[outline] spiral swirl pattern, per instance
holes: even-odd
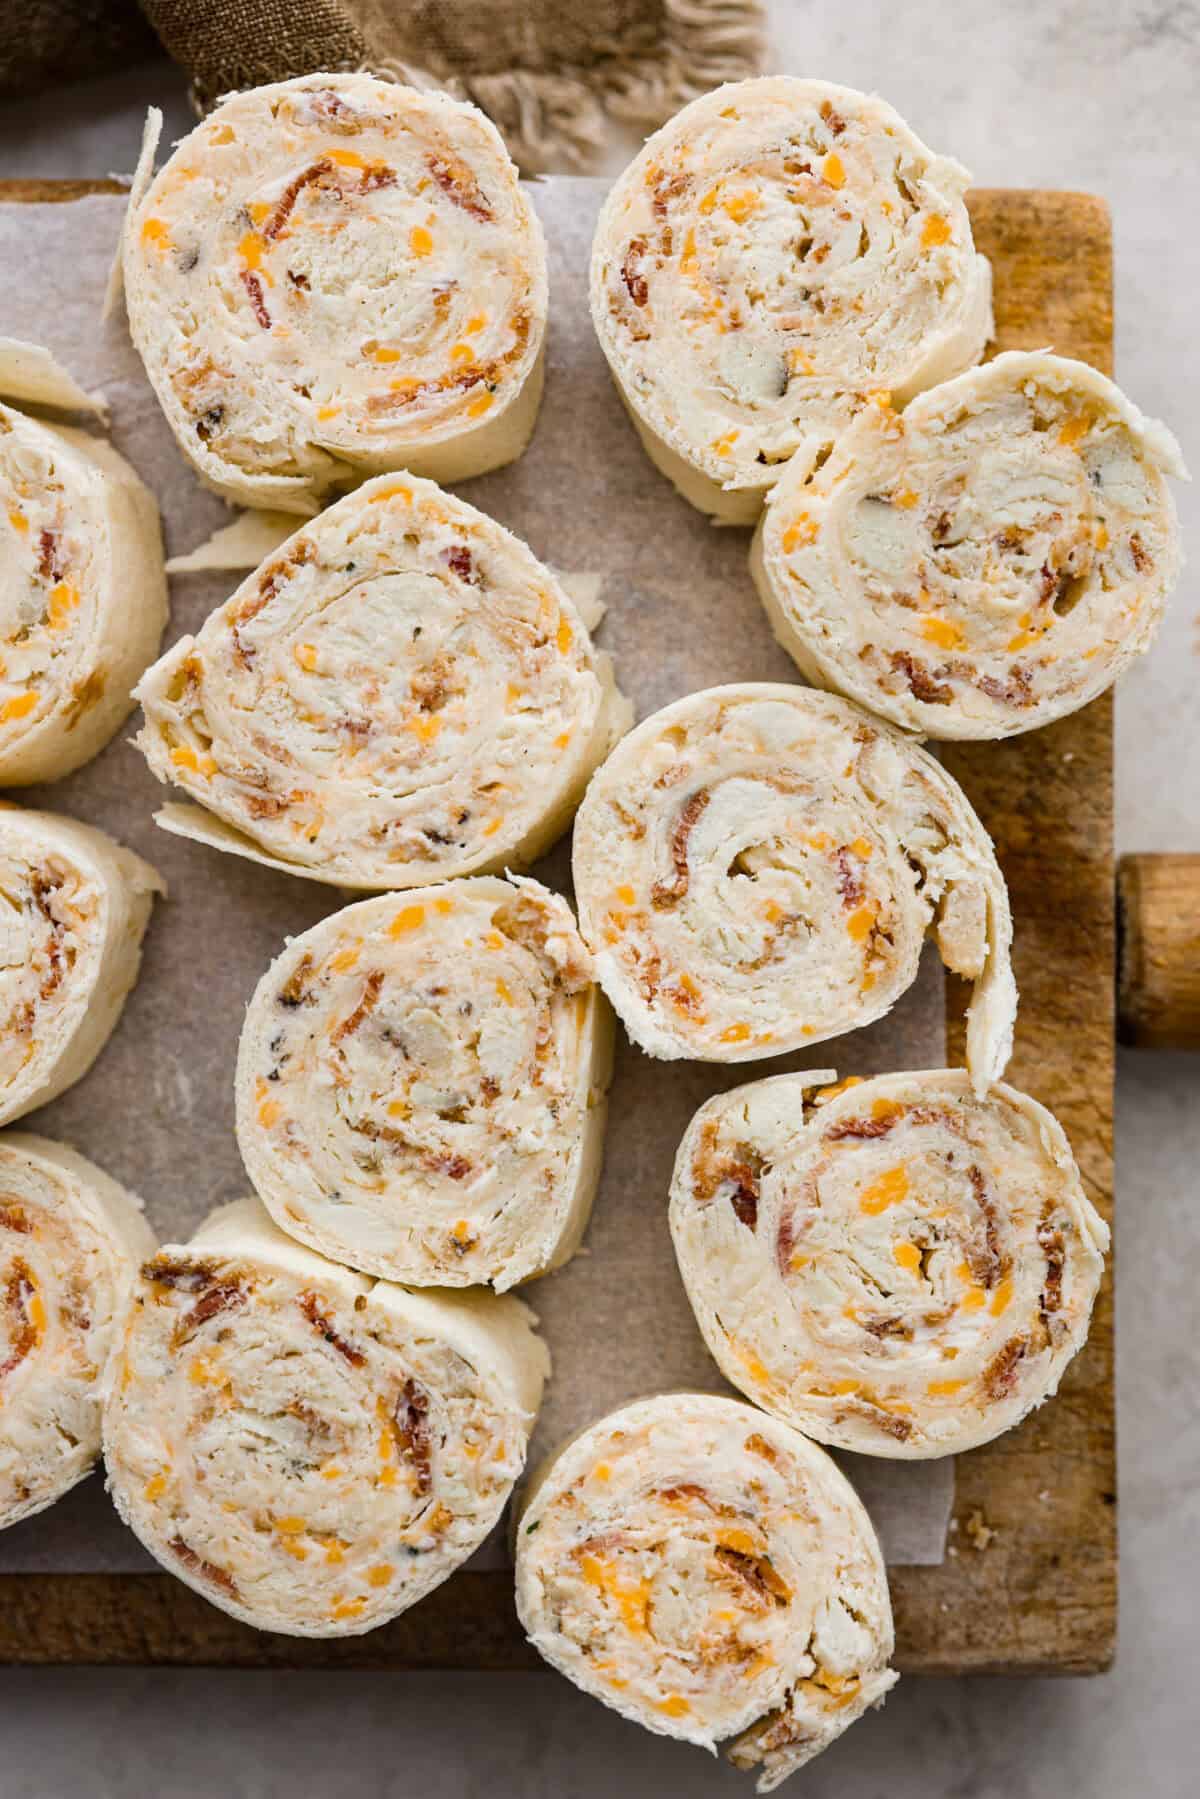
[[[185,138],[144,194],[135,197],[124,238],[124,277],[131,332],[181,448],[211,485],[241,503],[310,512],[330,488],[362,475],[404,468],[447,481],[481,473],[519,456],[533,427],[540,391],[547,293],[542,231],[495,127],[472,105],[364,75],[317,74],[233,95]]]
[[[1016,996],[1008,960],[1011,926],[1004,883],[986,834],[957,785],[922,751],[840,699],[793,686],[749,683],[693,694],[646,719],[618,745],[589,788],[575,827],[574,870],[582,933],[594,952],[598,977],[634,1040],[651,1055],[735,1062],[775,1055],[832,1037],[882,1016],[914,979],[924,935],[932,928],[947,966],[977,982],[968,1022],[968,1064],[980,1085],[999,1075],[1008,1057]]]
[[[256,1201],[243,1201],[214,1213],[187,1246],[166,1245],[142,1270],[104,1412],[104,1450],[112,1496],[121,1514],[163,1566],[226,1611],[260,1628],[308,1636],[354,1635],[373,1628],[415,1603],[464,1561],[496,1522],[521,1467],[549,1361],[527,1311],[517,1300],[479,1293],[422,1295],[360,1277],[302,1249],[275,1230]]]
[[[973,1448],[1008,1429],[1051,1394],[1086,1337],[1110,1236],[1086,1196],[1066,1136],[1052,1115],[1026,1095],[1000,1085],[980,1099],[962,1072],[937,1070],[847,1082],[807,1100],[813,1076],[785,1075],[737,1089],[702,1106],[680,1145],[672,1187],[671,1227],[681,1271],[704,1338],[726,1377],[766,1409],[822,1442],[883,1457],[931,1457]]]
[[[1180,566],[1178,531],[1166,474],[1184,474],[1178,449],[1163,426],[1143,418],[1112,383],[1084,364],[1044,354],[1010,353],[919,396],[902,414],[877,406],[858,414],[819,467],[810,456],[795,457],[773,492],[752,553],[752,569],[778,637],[809,679],[843,693],[903,728],[940,739],[1001,737],[1051,722],[1096,698],[1149,645]]]
[[[759,1791],[766,1792],[818,1753],[893,1686],[891,1612],[882,1561],[869,1520],[853,1490],[828,1457],[794,1430],[735,1400],[692,1394],[667,1394],[629,1404],[581,1433],[539,1474],[517,1528],[517,1604],[522,1623],[539,1653],[583,1689],[650,1730],[711,1748],[733,1736],[728,1754],[738,1766],[760,1768]]]
[[[290,942],[256,988],[243,1029],[237,1079],[239,1143],[253,1183],[281,1229],[337,1260],[406,1283],[459,1286],[488,1281],[501,1290],[566,1261],[583,1235],[598,1175],[612,1043],[607,1007],[591,981],[591,962],[566,903],[533,881],[482,877],[426,889],[417,905],[380,897],[346,908]]]
[[[200,807],[166,809],[163,825],[322,882],[371,889],[406,888],[462,874],[525,866],[564,829],[592,770],[605,753],[623,717],[606,659],[595,654],[581,619],[557,581],[519,540],[481,513],[430,483],[407,477],[370,481],[288,539],[192,637],[184,637],[147,673],[137,691],[147,719],[138,741],[155,775],[182,787]]]
[[[874,395],[888,395],[897,403],[978,361],[991,330],[990,267],[975,251],[963,198],[968,172],[927,149],[891,108],[876,98],[817,81],[772,77],[721,87],[688,105],[652,138],[613,187],[601,214],[592,254],[592,312],[599,339],[649,454],[692,503],[728,522],[752,522],[783,464],[803,446],[815,453]]]
[[[145,862],[97,830],[56,815],[0,806],[0,888],[7,903],[0,910],[0,1123],[6,1123],[51,1100],[85,1073],[113,1030],[138,971],[142,940],[155,894],[164,891],[159,877]]]
[[[137,1202],[106,1174],[70,1149],[24,1132],[6,1132],[0,1142],[0,1529],[51,1505],[92,1470],[101,1442],[101,1385],[139,1262],[153,1251],[154,1239]]]

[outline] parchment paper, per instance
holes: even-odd
[[[130,744],[135,722],[91,765],[60,783],[10,796],[100,825],[155,863],[170,886],[148,932],[143,972],[116,1034],[86,1079],[23,1123],[76,1146],[141,1195],[161,1240],[184,1239],[210,1209],[249,1191],[233,1133],[233,1070],[243,1011],[258,978],[283,941],[344,903],[335,891],[166,835],[151,820],[166,795]],[[586,314],[586,262],[603,183],[555,177],[532,188],[550,242],[551,326],[545,399],[531,449],[512,467],[463,485],[462,491],[560,569],[600,574],[607,616],[598,633],[639,716],[699,687],[737,679],[796,679],[792,663],[774,643],[747,573],[748,533],[710,528],[646,460],[615,393]],[[604,1174],[586,1247],[566,1269],[526,1289],[551,1346],[555,1370],[531,1450],[534,1462],[570,1432],[634,1395],[686,1387],[726,1391],[694,1324],[671,1252],[665,1205],[674,1153],[692,1112],[710,1095],[753,1077],[803,1065],[866,1074],[945,1061],[941,967],[928,949],[917,982],[885,1021],[800,1055],[732,1070],[650,1060],[620,1041],[611,1098]],[[64,205],[0,205],[0,333],[47,344],[88,390],[100,389],[111,408],[111,437],[160,499],[168,556],[189,551],[230,518],[224,503],[202,490],[176,448],[119,316],[102,326],[99,309],[125,203],[97,196]],[[95,1476],[49,1511],[0,1534],[0,1570],[92,1571],[138,1569],[153,1565],[118,1521]],[[869,1506],[891,1563],[940,1563],[953,1495],[952,1462],[901,1464],[847,1455],[840,1458]],[[241,578],[230,574],[174,577],[167,643],[198,626]],[[566,842],[534,871],[551,886],[570,892]],[[504,1565],[503,1531],[477,1557],[481,1565]]]

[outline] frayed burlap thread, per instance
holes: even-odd
[[[651,130],[701,91],[760,72],[765,52],[761,0],[472,0],[420,0],[403,5],[394,0],[141,0],[164,45],[189,74],[196,106],[203,112],[229,91],[325,69],[365,68],[471,99],[495,121],[524,173],[585,168],[601,148],[609,118]]]

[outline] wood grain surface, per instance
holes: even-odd
[[[1087,1347],[1070,1368],[1057,1398],[998,1441],[958,1459],[951,1553],[940,1567],[891,1569],[899,1667],[906,1673],[1100,1671],[1111,1659],[1115,1639],[1117,1570],[1111,1271],[1102,1291]],[[944,757],[994,837],[1011,893],[1021,1008],[1009,1078],[1058,1113],[1072,1141],[1092,1200],[1111,1219],[1115,929],[1112,842],[1112,713],[1106,696],[1070,719],[1006,743],[949,746]],[[230,1618],[168,1575],[9,1575],[0,1577],[0,1662],[212,1664],[231,1666],[520,1669],[542,1665],[519,1633],[507,1573],[462,1571],[406,1615],[363,1637],[317,1642],[262,1634]],[[968,199],[978,246],[994,263],[998,348],[1049,347],[1112,372],[1111,227],[1103,201],[1078,194],[983,189]],[[114,189],[113,183],[0,183],[0,201],[63,200]],[[961,1060],[963,995],[953,983],[948,1003],[949,1060]]]
[[[1200,854],[1133,854],[1121,858],[1117,873],[1118,925],[1118,1034],[1121,1041],[1137,1048],[1200,1049]]]

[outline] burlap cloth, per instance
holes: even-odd
[[[365,68],[422,84],[438,85],[477,104],[495,120],[524,173],[584,167],[603,141],[606,115],[649,131],[699,92],[759,72],[763,59],[762,0],[361,0],[139,0],[113,0],[22,0],[18,19],[15,0],[0,0],[0,13],[12,11],[9,32],[0,35],[0,93],[27,94],[40,86],[125,65],[155,49],[147,20],[162,46],[189,76],[194,101],[201,112],[233,90],[324,69]]]

